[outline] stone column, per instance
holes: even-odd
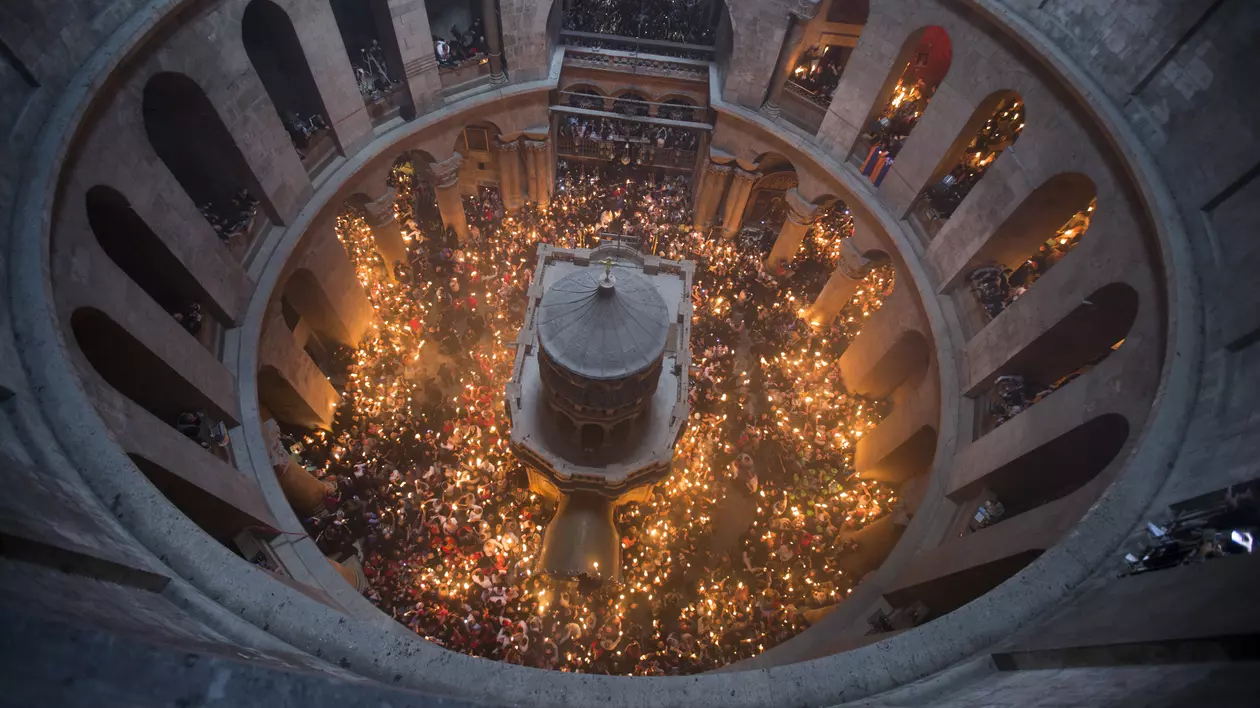
[[[866,276],[875,264],[861,255],[850,238],[844,238],[843,243],[843,253],[835,270],[809,311],[809,321],[817,326],[828,327],[853,296]]]
[[[523,204],[522,185],[522,169],[519,153],[519,141],[513,141],[496,143],[498,153],[500,178],[500,190],[505,210],[509,213],[517,213]]]
[[[765,262],[767,268],[773,270],[781,262],[791,262],[809,230],[813,226],[818,208],[801,197],[797,189],[793,188],[786,193],[787,213],[779,234],[771,251]]]
[[[469,235],[469,231],[459,186],[459,172],[464,157],[457,152],[449,158],[430,165],[430,169],[433,175],[437,201],[440,213],[445,225],[454,229],[461,242],[465,242]]]
[[[549,141],[523,140],[523,151],[529,175],[529,190],[532,200],[538,204],[544,206],[549,203],[551,192],[549,181],[550,170],[547,164],[549,157]]]
[[[761,175],[756,172],[749,172],[738,167],[734,167],[731,181],[723,211],[723,225],[722,229],[724,236],[730,237],[737,233],[742,225],[742,218],[747,206],[753,184]]]
[[[772,119],[778,117],[780,112],[780,101],[790,74],[802,52],[802,40],[807,25],[818,12],[819,3],[808,0],[800,0],[796,7],[792,9],[788,17],[789,24],[779,56],[770,81],[767,97],[761,109],[761,113]]]
[[[538,167],[537,152],[533,146],[534,141],[522,137],[520,151],[522,162],[522,178],[524,183],[522,190],[527,201],[538,202]]]
[[[357,560],[354,560],[353,567],[338,562],[328,557],[328,561],[340,575],[360,593],[364,592],[368,589],[369,585]]]
[[[498,13],[498,0],[481,0],[484,28],[490,64],[490,80],[492,84],[502,84],[508,80],[504,71],[502,38]]]
[[[330,494],[335,493],[335,487],[332,483],[319,480],[295,461],[280,441],[279,428],[275,420],[267,420],[263,425],[263,431],[268,443],[269,458],[286,499],[295,512],[301,517],[312,516],[325,508],[325,498]]]
[[[694,200],[694,228],[699,231],[704,231],[713,226],[717,215],[717,209],[731,179],[732,167],[728,165],[714,163],[710,160],[701,172],[699,184]]]
[[[394,266],[397,261],[407,262],[406,245],[402,237],[401,228],[395,217],[394,204],[396,197],[396,189],[386,188],[383,194],[364,205],[367,216],[367,222],[373,234],[377,250],[392,276],[394,272]]]

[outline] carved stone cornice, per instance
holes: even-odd
[[[496,150],[504,152],[517,152],[520,146],[519,142],[515,140],[505,142],[496,140],[494,143]]]
[[[761,173],[754,171],[747,171],[736,166],[733,170],[733,174],[735,178],[750,183],[754,182],[762,176]]]
[[[537,140],[522,139],[523,146],[528,150],[540,152],[547,150],[549,145],[547,141]]]
[[[710,161],[706,166],[707,171],[720,177],[724,176],[732,172],[732,165],[716,163]]]

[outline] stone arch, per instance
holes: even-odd
[[[952,63],[952,44],[946,28],[930,25],[915,30],[908,35],[897,55],[862,125],[862,131],[851,150],[854,157],[864,161],[868,153],[877,148],[889,149],[894,156],[922,117],[935,92],[946,76]],[[898,88],[916,86],[922,105],[910,113],[904,103],[910,93],[906,91],[898,92]],[[902,111],[884,128],[876,123],[880,118],[898,109]]]
[[[852,392],[874,399],[884,399],[904,383],[918,382],[926,373],[930,364],[931,348],[927,338],[918,330],[906,328],[886,350],[866,349],[868,353],[878,356],[878,360],[870,363],[856,361],[846,358],[842,362],[842,374],[845,387]]]
[[[757,222],[762,223],[768,228],[776,232],[786,217],[786,206],[785,195],[788,191],[797,187],[799,180],[795,165],[786,157],[779,153],[762,153],[755,158],[756,169],[762,173],[753,185],[740,223],[746,224]]]
[[[950,496],[959,501],[975,497],[982,488],[993,492],[1005,509],[1004,521],[1073,493],[1093,481],[1117,456],[1129,440],[1130,428],[1127,418],[1118,413],[1107,413],[1092,418],[1051,440],[1030,450],[967,485],[953,491]]]
[[[294,120],[311,122],[311,116],[318,116],[325,127],[321,132],[327,135],[331,120],[293,24],[287,12],[271,0],[251,0],[242,17],[242,40],[248,56],[290,137],[300,154],[312,146],[320,134],[312,133],[308,138],[295,128]]]
[[[855,464],[863,478],[895,484],[902,483],[928,471],[935,456],[938,435],[936,429],[930,425],[921,425],[903,442],[878,459],[865,459],[867,450],[864,446],[865,438],[858,442]]]
[[[607,96],[608,92],[598,85],[590,82],[580,81],[565,86],[562,90],[563,93],[581,93],[591,95],[597,95],[603,97]]]
[[[496,124],[490,121],[475,121],[466,125],[457,136],[452,150],[461,154],[472,152],[492,153],[492,142],[503,133]]]
[[[612,111],[629,115],[646,116],[651,111],[650,96],[639,90],[632,88],[614,90],[610,93],[613,98],[611,107]]]
[[[1119,348],[1136,319],[1139,307],[1138,292],[1127,283],[1115,282],[1095,290],[1069,313],[1012,356],[991,376],[968,393],[973,396],[981,389],[992,385],[996,377],[1009,374],[1022,376],[1031,384],[1056,387],[1085,368],[1097,363]]]
[[[410,88],[406,79],[399,45],[390,14],[384,3],[366,2],[359,0],[330,0],[334,18],[348,56],[349,63],[355,68],[371,68],[363,52],[374,42],[379,42],[384,59],[384,69],[390,80],[397,83],[394,91],[409,96]],[[414,100],[404,100],[401,107],[404,118],[411,118],[414,111]],[[373,104],[370,96],[364,95],[364,101],[371,109]],[[388,113],[374,116],[374,121],[379,123]],[[360,79],[356,73],[356,82]]]
[[[154,232],[121,192],[107,185],[95,185],[85,193],[85,202],[89,226],[102,250],[124,273],[164,310],[169,313],[183,312],[192,302],[212,309],[214,317],[226,319],[225,315],[195,277],[188,270],[183,263]]]
[[[308,401],[275,366],[263,365],[258,372],[258,394],[260,403],[280,421],[310,429],[322,429],[327,427],[324,416],[312,408]]]
[[[309,268],[299,268],[288,277],[282,290],[282,299],[290,304],[321,338],[349,345],[353,344],[353,338],[346,328],[318,277]]]
[[[592,110],[605,110],[609,104],[608,93],[597,87],[583,84],[581,88],[574,86],[564,90],[567,92],[565,102],[570,106]]]
[[[260,205],[274,223],[283,224],[279,214],[207,95],[197,83],[186,75],[172,72],[160,72],[149,78],[143,89],[142,110],[144,126],[151,146],[185,191],[219,233],[226,227],[215,219],[233,221],[240,211],[235,202],[245,195]]]
[[[699,121],[702,117],[702,108],[693,97],[677,93],[668,93],[656,98],[660,104],[657,108],[657,115],[668,118],[672,116],[677,120]]]
[[[80,307],[73,312],[70,319],[70,328],[77,346],[90,365],[110,387],[160,420],[174,427],[180,413],[201,410],[220,421],[236,421],[238,413],[225,410],[201,391],[105,312],[92,307]]]
[[[964,276],[980,266],[991,263],[1005,266],[1018,271],[1023,263],[1037,254],[1039,248],[1067,226],[1080,213],[1092,214],[1098,188],[1088,175],[1073,172],[1054,175],[1030,193],[1024,199],[980,247],[958,275]],[[1086,220],[1078,231],[1068,235],[1075,243],[1089,226]]]

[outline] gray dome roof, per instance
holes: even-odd
[[[600,287],[603,274],[600,268],[591,267],[564,277],[544,293],[537,311],[540,346],[556,364],[573,373],[591,379],[620,379],[645,370],[661,358],[666,347],[670,318],[664,300],[654,285],[628,269],[617,269],[614,287]]]

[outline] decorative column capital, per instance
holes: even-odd
[[[706,167],[707,171],[720,177],[724,177],[732,172],[732,166],[728,164],[717,163],[709,161]]]
[[[394,204],[396,197],[396,189],[388,187],[383,195],[374,200],[368,201],[363,205],[367,216],[368,225],[375,228],[391,222],[395,219]]]
[[[805,199],[795,187],[786,191],[784,197],[787,208],[786,215],[789,220],[798,225],[805,226],[812,225],[818,215],[819,207]]]
[[[733,167],[733,174],[736,179],[750,183],[754,182],[762,176],[758,171],[748,171],[738,167]]]
[[[845,237],[841,240],[842,250],[837,266],[840,271],[847,277],[854,280],[863,280],[875,266],[875,262],[862,255],[858,250],[851,237]]]
[[[456,153],[449,158],[432,164],[430,166],[436,185],[439,189],[445,189],[454,186],[458,181],[460,169],[464,158],[461,154]]]
[[[544,140],[537,140],[523,139],[522,142],[525,148],[528,150],[539,152],[544,151],[548,149],[548,142]]]
[[[503,152],[517,152],[520,146],[519,142],[517,140],[507,141],[501,141],[496,139],[494,145],[497,150]]]

